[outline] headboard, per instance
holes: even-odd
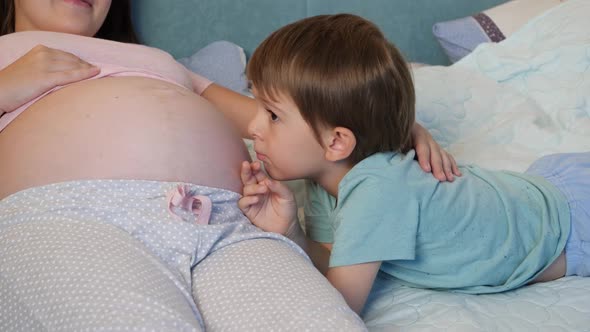
[[[463,17],[504,2],[507,0],[174,0],[170,1],[154,0],[134,0],[133,5],[134,22],[141,40],[144,44],[164,49],[177,58],[188,56],[210,43],[219,40],[226,40],[243,47],[248,56],[267,35],[278,28],[301,18],[314,15],[344,12],[357,14],[367,18],[378,24],[390,40],[395,43],[409,61],[446,65],[449,61],[440,48],[432,34],[432,26],[436,22]]]

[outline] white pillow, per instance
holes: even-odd
[[[511,35],[531,19],[567,0],[513,0],[498,6],[483,11],[495,24],[498,27],[505,37],[507,37]]]
[[[479,44],[489,42],[500,42],[511,35],[530,20],[548,10],[567,0],[513,0],[488,9],[470,16],[454,20],[436,23],[433,27],[433,33],[452,63],[457,61],[475,49]]]

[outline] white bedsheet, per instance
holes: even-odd
[[[590,150],[590,21],[587,16],[590,12],[590,0],[571,0],[553,9],[532,21],[506,40],[498,44],[484,44],[459,62],[449,67],[425,67],[415,70],[417,97],[417,119],[433,133],[434,137],[462,163],[475,163],[482,166],[522,171],[535,159],[542,155],[552,153]]]
[[[451,67],[425,67],[415,70],[417,97],[417,120],[430,130],[437,141],[455,156],[460,163],[474,163],[488,168],[524,171],[532,161],[542,155],[559,152],[590,151],[590,9],[590,0],[570,0],[533,20],[502,43],[483,45]],[[364,319],[371,331],[590,331],[590,278],[570,277],[547,283],[529,286],[507,293],[479,296],[408,288],[378,279],[367,305]]]

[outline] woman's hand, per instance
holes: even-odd
[[[245,161],[242,163],[241,174],[241,178],[244,185],[243,196],[238,202],[238,206],[253,224],[265,231],[277,233],[285,235],[296,220],[296,202],[293,194],[285,184],[271,179],[262,171],[260,162],[256,161],[251,163]]]
[[[414,147],[418,161],[422,169],[426,172],[432,172],[433,176],[440,181],[453,181],[455,176],[460,176],[462,175],[453,157],[438,145],[427,130],[417,123],[415,123],[412,132]]]
[[[29,101],[41,95],[47,91],[57,86],[64,85],[86,79],[97,75],[100,71],[100,69],[82,60],[73,54],[41,45],[37,45],[27,53],[5,68],[0,73],[0,112],[10,112]]]

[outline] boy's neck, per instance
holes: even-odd
[[[316,179],[313,180],[317,183],[332,196],[336,198],[338,197],[338,193],[339,185],[344,176],[354,167],[346,162],[342,161],[340,162],[335,162]]]

